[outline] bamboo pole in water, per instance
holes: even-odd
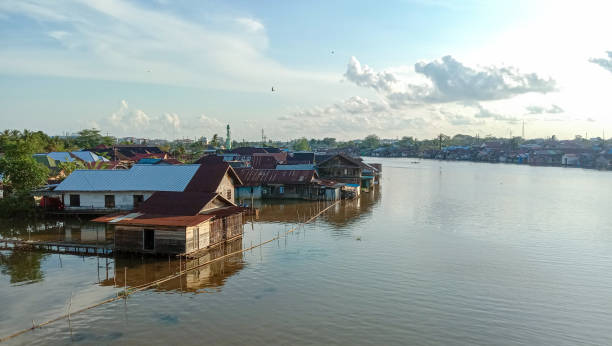
[[[0,338],[0,342],[4,342],[26,333],[35,329],[40,328],[69,317],[69,314],[65,314],[37,325],[32,320],[33,324],[32,327],[27,328],[12,334],[6,337]],[[124,290],[126,299],[128,294],[130,295],[160,284],[177,278],[181,278],[181,285],[183,272],[179,269],[179,274],[169,275],[168,277],[157,280],[147,284],[133,287],[132,291],[128,293],[125,286]],[[277,236],[249,248],[233,252],[228,254],[195,266],[185,272],[194,270],[231,256],[251,250],[253,248],[260,247],[277,239]],[[76,311],[72,315],[78,314],[102,305],[116,301],[123,298],[118,296],[94,304]],[[320,212],[309,219],[304,222],[309,223],[334,206],[342,201],[338,201],[331,204]],[[294,232],[300,226],[296,226],[284,233],[283,237]],[[127,277],[127,270],[124,266],[125,278]]]

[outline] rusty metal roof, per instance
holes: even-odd
[[[275,157],[271,156],[259,156],[257,155],[252,157],[252,167],[256,169],[274,169],[277,167],[278,163],[277,159]]]
[[[245,168],[238,168],[236,171],[245,186],[256,186],[264,184],[310,184],[317,176],[315,170],[274,170]]]
[[[178,215],[143,214],[141,213],[121,213],[119,214],[115,214],[103,216],[92,220],[93,222],[106,223],[118,225],[149,226],[167,226],[184,227],[195,226],[214,217],[216,215],[208,214],[200,214],[188,216]]]
[[[216,193],[194,192],[156,192],[137,208],[135,211],[147,214],[181,215],[194,215],[199,213],[207,204],[219,195]]]

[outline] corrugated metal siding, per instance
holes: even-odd
[[[245,186],[257,186],[263,184],[310,184],[315,176],[315,170],[262,170],[247,168],[243,169],[236,169],[236,171]]]
[[[129,170],[78,170],[74,172],[58,185],[55,191],[183,191],[192,178],[200,165],[149,166],[147,165],[135,165]]]
[[[277,171],[278,170],[314,170],[315,168],[314,164],[298,164],[292,165],[294,164],[289,164],[287,165],[280,165],[276,166]]]

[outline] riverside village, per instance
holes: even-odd
[[[300,201],[316,201],[320,207],[345,199],[354,199],[377,188],[380,182],[382,168],[380,164],[367,164],[359,157],[336,151],[295,150],[298,145],[274,146],[265,142],[255,145],[233,147],[228,124],[225,141],[216,138],[210,144],[203,138],[199,143],[200,152],[185,149],[185,144],[194,144],[187,140],[177,143],[180,149],[151,144],[134,138],[114,139],[115,143],[103,144],[66,151],[36,152],[30,157],[48,173],[45,184],[35,187],[28,192],[36,206],[35,211],[40,217],[73,218],[90,220],[104,228],[104,235],[112,239],[112,243],[101,242],[98,248],[90,244],[80,244],[69,239],[62,241],[20,240],[0,239],[5,248],[22,249],[44,249],[57,252],[82,251],[86,253],[109,252],[198,257],[207,254],[209,250],[242,237],[246,216],[259,217],[259,204],[268,200],[282,203]],[[95,130],[87,130],[73,137],[78,141],[89,134],[99,135]]]

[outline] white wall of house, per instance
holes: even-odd
[[[123,192],[64,192],[63,199],[64,205],[66,210],[87,209],[95,208],[96,209],[102,209],[106,208],[105,203],[105,195],[115,195],[115,208],[109,208],[113,209],[129,210],[134,208],[134,195],[143,195],[144,200],[146,200],[154,193],[150,191],[148,192],[139,191]],[[70,206],[70,195],[74,195],[80,195],[80,206]]]

